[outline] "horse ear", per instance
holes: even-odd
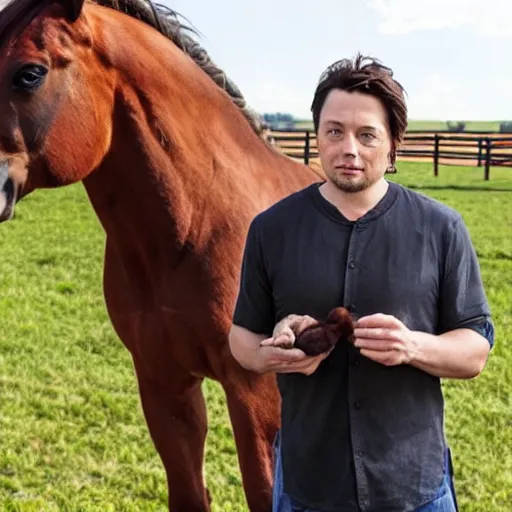
[[[68,19],[73,22],[78,19],[82,11],[83,5],[85,2],[85,0],[62,0],[62,4],[63,3],[68,13]]]

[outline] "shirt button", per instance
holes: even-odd
[[[356,309],[355,305],[353,304],[351,304],[347,306],[347,310],[351,313],[354,313]]]
[[[351,359],[352,366],[358,367],[356,366],[359,366],[360,362],[358,358],[355,357]]]
[[[354,404],[354,408],[357,410],[360,410],[362,405],[360,401],[356,401]]]
[[[351,269],[355,269],[357,265],[356,264],[354,260],[351,260],[349,263],[349,268]]]
[[[358,457],[362,457],[364,453],[363,452],[361,449],[356,449],[355,451],[355,455]]]

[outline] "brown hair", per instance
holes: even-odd
[[[382,64],[379,60],[364,56],[358,53],[353,60],[343,59],[331,64],[321,75],[314,97],[311,108],[315,131],[318,132],[320,114],[327,96],[332,89],[339,89],[349,91],[355,91],[376,96],[383,104],[388,114],[392,143],[391,162],[393,166],[396,158],[396,149],[403,139],[407,126],[407,108],[404,95],[405,89],[394,79],[392,70]]]

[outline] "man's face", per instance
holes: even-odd
[[[317,137],[318,149],[323,168],[328,178],[336,187],[345,192],[356,192],[366,189],[383,177],[390,163],[391,141],[387,114],[383,105],[379,99],[368,94],[334,89],[327,96],[320,115]]]

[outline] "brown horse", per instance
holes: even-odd
[[[273,375],[256,375],[243,370],[230,355],[227,337],[238,287],[241,258],[249,222],[260,211],[290,193],[321,179],[314,171],[277,153],[261,137],[240,92],[210,60],[172,11],[160,7],[158,12],[145,0],[17,0],[4,4],[0,16],[0,220],[10,219],[17,201],[36,189],[63,186],[81,181],[105,232],[104,291],[107,309],[115,331],[132,355],[146,421],[166,471],[171,511],[209,511],[209,496],[203,480],[203,452],[207,429],[206,408],[200,385],[205,377],[219,381],[225,391],[248,505],[252,512],[271,510],[272,458],[271,444],[279,424],[279,397]]]

